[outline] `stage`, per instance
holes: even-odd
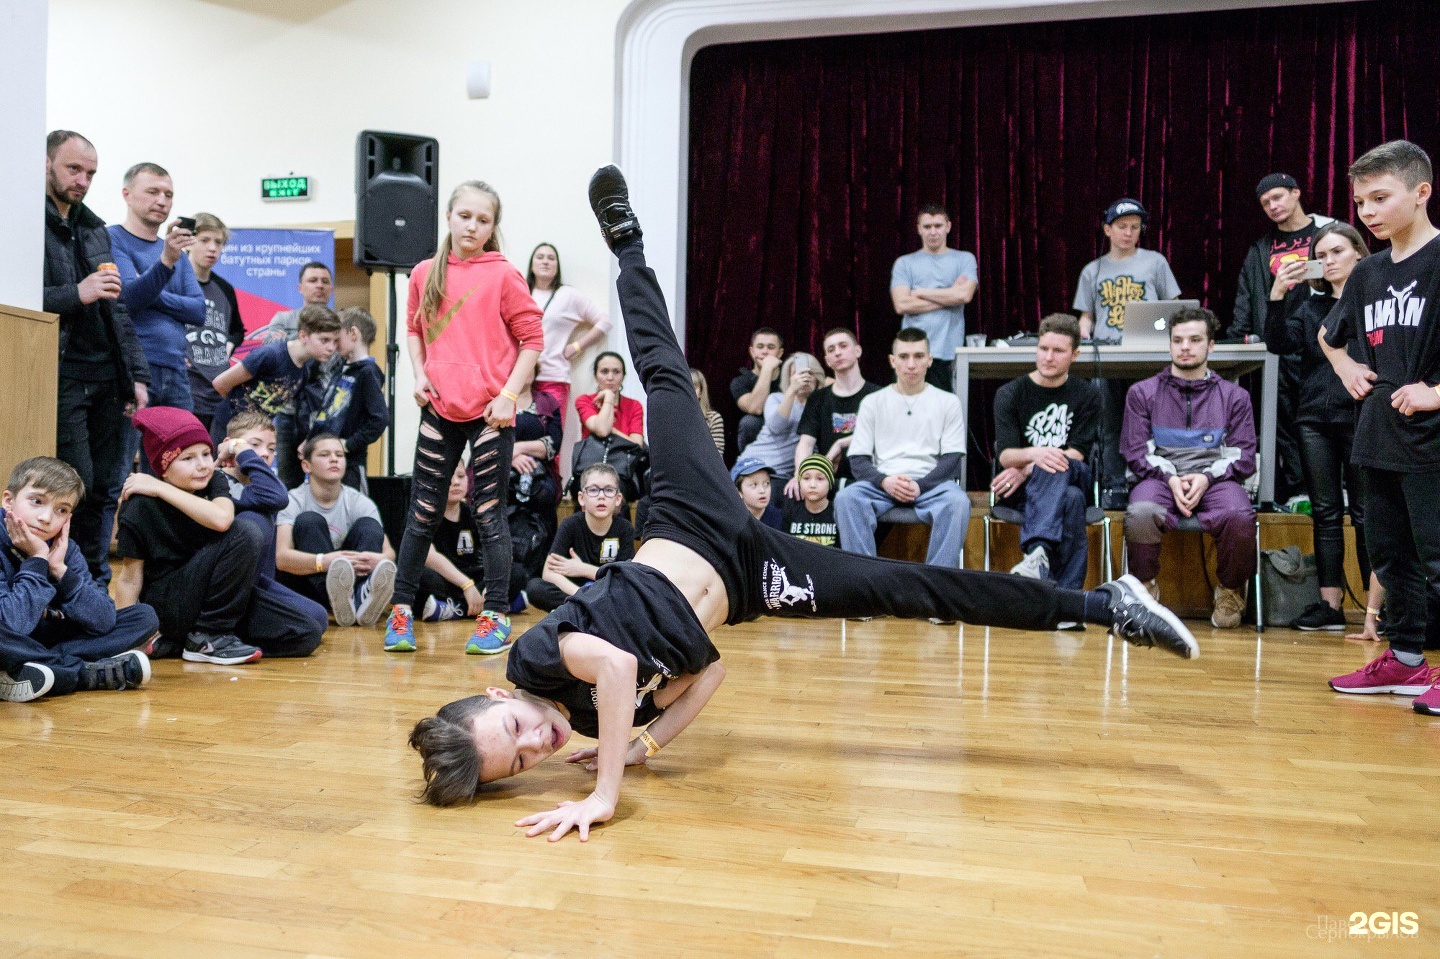
[[[503,680],[505,659],[463,656],[467,624],[421,625],[416,655],[383,654],[378,631],[332,629],[314,658],[233,668],[164,661],[144,691],[81,695],[0,709],[0,752],[10,773],[0,792],[0,861],[7,874],[0,956],[261,956],[594,957],[658,955],[731,957],[898,956],[1390,956],[1432,954],[1440,925],[1431,816],[1440,722],[1413,714],[1405,697],[1339,697],[1323,681],[1378,652],[1325,633],[1218,631],[1192,620],[1203,654],[1195,663],[1125,646],[1101,632],[1036,634],[911,623],[765,620],[717,633],[729,675],[704,715],[647,768],[628,769],[618,816],[585,843],[523,838],[513,820],[588,791],[591,775],[553,759],[470,808],[440,810],[413,804],[419,765],[404,743],[410,724],[445,701]],[[1419,937],[1350,935],[1352,913],[1416,912]]]

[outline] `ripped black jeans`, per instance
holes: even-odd
[[[482,419],[461,423],[446,420],[428,406],[422,410],[413,475],[412,492],[397,563],[397,577],[393,598],[395,605],[412,605],[437,525],[445,510],[451,479],[467,442],[471,448],[469,502],[474,512],[485,577],[484,609],[507,614],[510,606],[509,584],[513,549],[505,513],[514,442],[514,427],[494,429]]]

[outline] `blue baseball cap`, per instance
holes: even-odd
[[[732,482],[737,482],[744,477],[762,471],[773,473],[773,470],[758,458],[754,457],[745,457],[740,459],[735,463],[730,472]]]
[[[1127,215],[1138,215],[1143,223],[1148,222],[1148,213],[1140,201],[1132,198],[1121,198],[1110,205],[1106,210],[1104,216],[1105,225],[1110,225],[1118,218]]]

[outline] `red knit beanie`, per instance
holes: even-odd
[[[214,452],[209,433],[192,413],[178,408],[159,406],[142,408],[133,414],[132,422],[141,433],[144,452],[155,474],[161,476],[182,450],[190,446],[203,443]]]

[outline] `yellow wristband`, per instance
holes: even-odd
[[[655,739],[646,731],[641,731],[639,738],[644,744],[646,748],[646,758],[652,757],[660,751],[661,747]]]
[[[315,569],[317,573],[324,571],[323,559],[325,554],[316,554],[315,559]]]
[[[507,389],[502,389],[499,394],[514,403],[518,403],[519,396]]]
[[[467,591],[475,585],[475,581],[472,579],[467,579],[460,587],[462,590],[462,592]]]

